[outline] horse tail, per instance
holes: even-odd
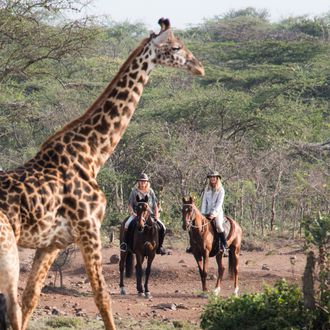
[[[127,278],[129,278],[133,275],[134,263],[134,256],[132,252],[128,251],[127,252],[125,263],[125,273]]]
[[[4,294],[0,293],[0,330],[5,330],[7,329],[6,318],[6,302]]]

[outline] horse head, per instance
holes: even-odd
[[[148,196],[144,196],[146,197],[140,199],[139,196],[136,196],[137,206],[137,212],[136,210],[137,218],[137,228],[141,233],[147,223],[147,222],[151,217],[151,212],[150,207],[148,203]]]
[[[194,220],[195,210],[195,205],[192,197],[191,196],[187,199],[185,198],[181,199],[183,200],[182,211],[182,226],[183,230],[187,230],[190,226],[192,221]]]

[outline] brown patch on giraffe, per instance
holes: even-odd
[[[124,91],[119,92],[117,96],[117,99],[120,100],[126,100],[128,98],[129,92],[128,90],[124,90]]]
[[[95,126],[95,130],[101,133],[102,134],[106,134],[108,132],[110,125],[108,121],[106,119],[104,115],[101,120],[101,123]]]

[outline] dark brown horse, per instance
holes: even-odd
[[[120,264],[119,262],[120,274],[120,294],[126,294],[124,283],[124,271],[127,254],[131,252],[135,254],[136,260],[136,286],[139,296],[151,297],[148,286],[148,284],[152,263],[155,257],[158,241],[158,229],[156,220],[152,217],[150,207],[148,203],[148,196],[141,200],[137,195],[137,203],[138,201],[136,223],[133,236],[133,247],[130,252],[128,248],[126,252],[121,251]],[[147,261],[147,266],[145,272],[145,276],[144,289],[142,288],[142,280],[143,272],[142,265],[146,257]],[[121,237],[123,237],[124,224],[121,227]]]
[[[225,268],[223,264],[223,252],[218,250],[218,242],[216,239],[215,231],[211,223],[207,218],[203,216],[194,203],[192,196],[187,200],[183,197],[182,216],[183,225],[182,226],[184,230],[189,230],[190,242],[193,254],[197,262],[201,278],[203,292],[207,292],[207,286],[206,282],[208,269],[209,258],[215,255],[218,267],[218,275],[214,294],[219,295],[221,287],[220,288]],[[238,296],[238,269],[240,246],[241,246],[242,232],[241,228],[237,222],[226,216],[227,222],[230,226],[227,238],[227,242],[229,249],[229,271],[230,277],[234,279],[234,294]]]

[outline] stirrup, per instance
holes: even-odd
[[[120,244],[120,251],[123,252],[127,252],[127,243],[123,242]]]

